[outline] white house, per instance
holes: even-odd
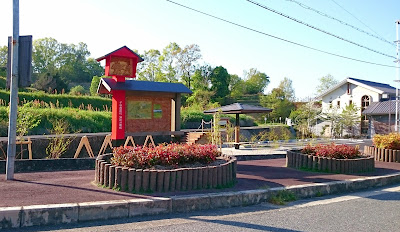
[[[361,113],[368,108],[368,106],[375,102],[383,102],[391,99],[395,99],[396,92],[396,88],[386,84],[364,80],[349,77],[342,81],[316,98],[322,101],[322,114],[332,111],[332,108],[337,109],[337,113],[341,113],[346,106],[350,104],[353,104],[360,109],[359,114],[361,118],[362,115],[361,124],[358,132],[363,135],[367,135],[369,127],[368,119],[367,115]],[[321,131],[323,126],[329,126],[326,122],[319,125]]]

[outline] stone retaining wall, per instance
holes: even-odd
[[[336,173],[354,173],[367,172],[374,171],[374,157],[370,157],[354,159],[340,159],[321,157],[304,154],[298,152],[292,151],[288,151],[286,159],[286,166],[291,168],[302,169],[300,168],[306,169],[320,171]]]
[[[372,146],[364,146],[364,153],[368,155],[370,155],[374,157],[375,161],[390,162],[400,162],[400,150],[385,149],[379,148]]]
[[[111,165],[109,161],[112,155],[108,154],[99,156],[96,160],[95,171],[95,182],[98,184],[108,188],[129,192],[167,192],[182,191],[200,189],[227,187],[235,183],[236,179],[237,162],[235,157],[224,157],[228,162],[218,166],[212,166],[192,168],[182,168],[170,170],[161,170],[137,169]]]

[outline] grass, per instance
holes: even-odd
[[[297,200],[297,196],[292,192],[287,190],[281,190],[274,194],[272,194],[268,200],[268,202],[277,205],[285,205],[289,202],[291,202]]]

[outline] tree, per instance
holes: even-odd
[[[177,57],[181,49],[177,43],[173,42],[163,49],[162,53],[159,58],[159,60],[161,67],[161,71],[163,75],[165,80],[168,82],[176,82],[178,81],[177,74],[177,68],[176,70],[177,62]]]
[[[210,76],[210,80],[212,85],[211,90],[215,92],[214,97],[213,95],[213,100],[220,103],[221,104],[225,103],[226,98],[230,93],[228,86],[229,87],[230,80],[230,76],[226,69],[221,66],[217,66],[219,67],[214,68]]]
[[[260,102],[262,106],[267,107],[273,109],[273,110],[270,114],[270,119],[276,121],[285,120],[285,118],[288,118],[291,112],[295,107],[293,103],[287,99],[286,99],[284,91],[280,88],[274,88],[270,93],[260,98]]]
[[[65,82],[58,74],[52,75],[50,73],[46,73],[40,75],[37,80],[34,84],[31,85],[38,90],[42,90],[51,93],[55,90],[58,92],[60,92],[68,90],[68,86]]]
[[[209,90],[211,85],[211,81],[210,79],[213,71],[212,67],[208,65],[204,65],[196,69],[194,73],[191,78],[192,80],[192,85],[193,91],[202,90]]]
[[[159,62],[160,52],[159,50],[151,49],[147,51],[146,50],[143,56],[141,57],[145,60],[143,62],[139,63],[138,75],[138,79],[140,80],[155,81],[162,81],[162,77],[161,70]]]
[[[257,71],[257,69],[251,68],[249,71],[245,72],[245,76],[246,92],[249,94],[255,94],[262,93],[269,83],[269,77],[264,73]]]
[[[185,46],[185,48],[184,49],[180,49],[179,53],[177,55],[177,65],[180,76],[183,83],[190,89],[191,89],[191,77],[195,70],[195,64],[201,57],[200,49],[198,45],[194,44],[190,44],[192,45]]]
[[[246,92],[246,88],[245,81],[235,74],[231,74],[233,75],[230,75],[230,81],[229,85],[230,95],[232,98],[237,98],[244,95]]]
[[[321,106],[314,101],[310,101],[302,105],[297,109],[291,112],[289,117],[290,117],[293,122],[294,122],[295,126],[294,126],[297,131],[301,133],[301,138],[312,136],[312,132],[311,129],[312,125],[314,125],[318,118],[321,112]]]
[[[73,95],[85,95],[87,92],[83,86],[79,85],[76,86],[75,85],[72,89],[71,87],[70,94]]]
[[[86,44],[81,42],[76,45],[74,44],[68,44],[60,43],[56,40],[52,38],[44,38],[33,41],[33,52],[32,57],[34,77],[48,73],[52,76],[59,75],[66,83],[75,82],[90,82],[94,75],[101,76],[104,74],[104,70],[98,62],[93,59],[88,57],[90,54]]]
[[[322,77],[317,80],[319,80],[319,84],[316,88],[316,95],[320,95],[328,90],[337,84],[338,84],[338,82],[332,75],[328,74],[328,75]]]
[[[93,96],[98,95],[97,91],[100,81],[102,77],[97,76],[93,76],[89,90],[90,90],[90,94]]]
[[[350,104],[345,107],[340,115],[340,118],[339,122],[342,127],[347,129],[350,133],[353,137],[354,135],[354,130],[359,124],[361,120],[360,119],[360,115],[359,117],[358,113],[360,109],[353,104]]]
[[[333,106],[330,108],[325,110],[325,111],[321,116],[325,118],[331,125],[331,131],[330,133],[332,137],[340,137],[342,132],[342,127],[340,123],[341,118],[339,113],[339,109],[337,106]]]
[[[1,47],[0,45],[0,76],[6,76],[6,69],[8,53],[8,49],[7,46],[3,46]]]
[[[286,77],[280,82],[280,83],[278,88],[282,89],[285,95],[285,98],[292,102],[296,101],[295,100],[295,93],[294,89],[292,85],[292,80]]]

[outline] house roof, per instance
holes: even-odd
[[[109,78],[102,78],[99,84],[97,92],[101,94],[110,94],[112,90],[138,91],[147,92],[156,92],[179,93],[185,93],[190,94],[193,92],[184,85],[180,83],[156,82],[147,81],[127,80],[124,82],[117,82],[113,79]]]
[[[391,114],[395,114],[395,110],[396,106],[395,105],[395,101],[383,101],[381,102],[373,102],[361,113],[364,115],[388,115],[390,111]],[[400,112],[400,106],[398,111]]]
[[[332,92],[341,86],[346,83],[351,83],[365,88],[371,90],[380,94],[386,93],[391,94],[395,94],[396,90],[396,88],[391,86],[387,84],[376,82],[359,79],[358,79],[350,77],[347,78],[325,92],[318,96],[317,95],[317,99],[321,99],[326,95]]]
[[[217,112],[221,110],[223,114],[237,114],[256,113],[267,113],[272,111],[272,109],[259,106],[248,105],[240,103],[234,103],[229,105],[228,105],[212,109],[204,111],[205,114],[212,114]]]

